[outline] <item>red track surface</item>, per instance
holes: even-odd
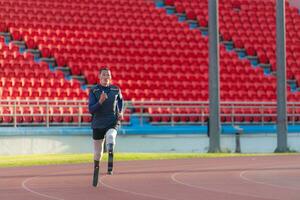
[[[115,163],[115,172],[113,176],[107,176],[101,173],[101,182],[97,188],[92,187],[92,164],[49,166],[30,167],[18,168],[0,168],[0,200],[44,200],[50,199],[59,200],[91,200],[95,199],[116,200],[152,200],[156,199],[167,200],[244,200],[300,200],[300,156],[270,156],[268,157],[250,157],[206,159],[165,160],[159,161],[142,161],[120,162]],[[105,162],[101,171],[106,172]]]

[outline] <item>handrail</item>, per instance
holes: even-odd
[[[0,126],[12,126],[16,127],[22,125],[31,125],[35,123],[30,117],[43,117],[43,123],[48,127],[57,124],[68,124],[71,126],[81,126],[90,125],[89,121],[91,116],[88,112],[88,102],[85,100],[6,100],[0,99]],[[209,103],[206,101],[126,101],[125,106],[126,110],[125,114],[126,122],[129,123],[128,117],[137,117],[142,125],[146,119],[152,123],[161,123],[173,125],[185,123],[183,122],[189,123],[205,125],[209,115]],[[266,124],[275,123],[277,114],[276,106],[277,102],[221,102],[220,112],[221,122],[229,124],[253,123]],[[288,119],[289,123],[296,124],[300,124],[300,102],[288,102]],[[63,118],[68,117],[74,119],[66,122],[61,119],[57,123],[53,118],[58,116]],[[26,123],[20,118],[27,117],[33,121]],[[186,121],[188,117],[188,122]]]

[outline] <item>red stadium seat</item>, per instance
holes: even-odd
[[[13,118],[11,114],[13,113],[8,109],[4,109],[3,112],[3,116],[2,117],[3,123],[12,123],[13,122]]]
[[[63,110],[63,114],[67,116],[64,116],[63,118],[63,122],[67,123],[71,123],[73,121],[73,117],[71,116],[71,112],[69,108],[64,108]]]

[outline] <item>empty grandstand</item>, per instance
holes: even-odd
[[[208,17],[207,0],[168,0],[164,1],[102,0],[68,1],[38,0],[26,1],[14,0],[8,1],[0,0],[0,30],[1,34],[0,53],[0,92],[1,96],[0,109],[1,116],[0,121],[1,126],[43,125],[86,125],[91,121],[86,106],[88,88],[97,82],[97,72],[101,66],[109,66],[114,74],[114,83],[122,88],[124,97],[127,101],[126,124],[131,125],[133,120],[128,116],[139,117],[139,123],[164,124],[198,124],[205,125],[208,118],[208,50],[207,23]],[[237,124],[271,124],[276,122],[276,94],[275,25],[275,0],[262,1],[238,0],[224,1],[219,2],[221,46],[220,44],[221,119],[222,123]],[[287,41],[287,60],[289,115],[289,121],[294,124],[298,122],[300,110],[297,102],[299,98],[298,85],[299,77],[297,57],[300,51],[298,39],[299,16],[298,9],[291,6],[286,1]]]

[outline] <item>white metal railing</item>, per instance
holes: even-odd
[[[90,117],[90,115],[87,111],[87,101],[76,101],[54,100],[0,100],[0,125],[3,126],[15,126],[13,127],[31,125],[40,126],[63,125],[74,125],[79,126],[89,123],[84,123],[83,118],[86,117]],[[61,118],[60,120],[56,120],[55,118]],[[69,120],[66,119],[73,119]]]
[[[87,101],[53,100],[0,100],[0,126],[46,126],[46,127],[59,125],[78,126],[87,126],[90,124],[91,116],[88,112],[88,105]],[[198,124],[205,125],[209,116],[209,106],[208,102],[195,102],[173,101],[125,101],[125,120],[122,124],[130,123],[129,118],[136,117],[139,121],[141,125],[147,120],[154,124],[168,124],[172,125],[179,124]],[[276,121],[276,102],[221,102],[220,113],[222,123],[229,124],[245,124],[254,123],[263,125],[268,124],[274,124]],[[288,121],[292,124],[300,124],[300,103],[296,102],[288,102]]]
[[[143,124],[143,118],[147,117],[151,119],[151,117],[162,117],[169,116],[171,121],[157,122],[154,119],[153,123],[160,124],[164,123],[173,125],[176,124],[197,124],[206,125],[209,115],[209,102],[195,102],[173,101],[166,102],[156,101],[141,101],[139,102],[131,102],[133,110],[138,110],[138,112],[134,114],[140,118],[140,123]],[[225,124],[245,124],[254,123],[263,125],[267,124],[271,124],[276,122],[276,102],[221,102],[220,111],[221,122]],[[289,113],[288,112],[289,122],[294,124],[298,122],[298,118],[300,114],[300,109],[297,113],[297,111],[300,107],[300,103],[288,103]],[[195,117],[198,116],[198,121],[192,121],[186,122],[184,121],[178,122],[173,118],[184,117]],[[155,110],[155,108],[162,109],[167,109],[167,112],[162,112],[160,113],[148,111],[151,110]],[[187,110],[194,110],[194,112],[190,112]],[[181,110],[181,112],[176,112],[176,110]]]

